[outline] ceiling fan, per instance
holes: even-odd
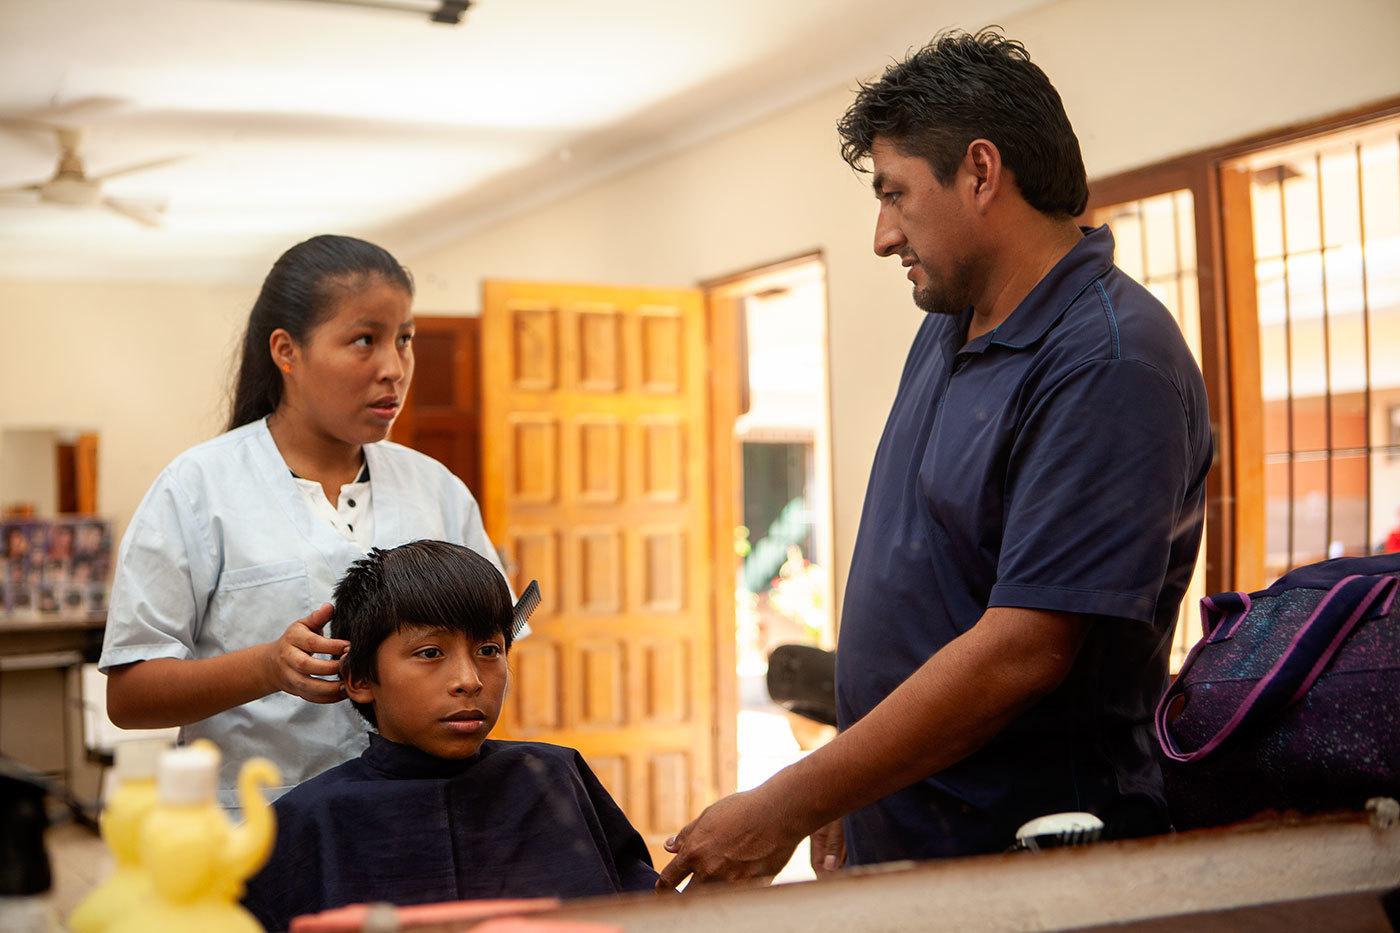
[[[161,227],[165,204],[118,199],[104,194],[103,185],[109,180],[156,168],[182,160],[184,156],[168,157],[146,161],[93,175],[87,173],[81,154],[84,128],[55,120],[61,113],[56,110],[49,113],[0,121],[0,125],[26,130],[52,133],[58,144],[58,158],[52,176],[45,180],[0,189],[0,194],[38,193],[37,203],[73,208],[108,209],[147,227]],[[83,109],[92,110],[98,104],[102,110],[118,106],[120,102],[97,99],[86,102]],[[69,116],[80,108],[71,106],[62,108],[62,116]]]

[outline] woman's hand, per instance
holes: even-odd
[[[327,681],[312,675],[339,675],[341,668],[340,659],[350,647],[347,641],[323,637],[320,633],[333,615],[333,606],[324,604],[309,615],[292,623],[277,641],[266,644],[266,670],[270,692],[282,691],[314,703],[330,704],[342,700],[347,695],[341,680]],[[314,654],[330,655],[331,659],[317,659]]]

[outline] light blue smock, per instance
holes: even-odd
[[[312,512],[262,419],[185,451],[162,472],[137,509],[120,548],[99,669],[159,658],[209,658],[278,639],[290,624],[328,601],[341,574],[366,552]],[[244,761],[253,756],[267,757],[279,767],[285,787],[268,793],[270,797],[360,754],[367,745],[366,725],[348,701],[318,705],[280,691],[182,728],[181,743],[208,737],[221,749],[220,802],[236,807],[236,777]],[[372,486],[375,547],[389,548],[417,539],[437,539],[465,545],[502,565],[484,530],[478,504],[461,480],[436,461],[416,451],[387,441],[364,446]]]

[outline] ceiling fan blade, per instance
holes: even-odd
[[[110,198],[104,198],[102,204],[109,209],[147,227],[158,228],[162,226],[162,216],[163,206],[156,207]]]
[[[78,126],[95,117],[123,109],[130,104],[126,99],[108,96],[90,96],[17,115],[19,119],[54,126]]]
[[[8,186],[0,189],[0,195],[4,195],[31,192],[38,192],[42,190],[42,183],[33,183],[24,185]]]
[[[0,130],[6,131],[6,136],[37,154],[42,154],[52,159],[55,149],[55,127],[42,123],[21,118],[12,118],[0,117]]]
[[[96,176],[90,176],[90,181],[101,182],[114,178],[152,169],[185,160],[190,157],[186,155],[180,155],[151,160],[126,166],[106,172]]]

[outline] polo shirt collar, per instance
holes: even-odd
[[[1032,346],[1062,317],[1065,311],[1082,293],[1112,267],[1115,243],[1107,224],[1095,228],[1080,227],[1083,237],[1036,285],[1009,316],[994,330],[967,343],[960,353],[980,353],[988,346],[995,345],[1017,350]],[[962,315],[964,335],[971,318],[970,309]]]

